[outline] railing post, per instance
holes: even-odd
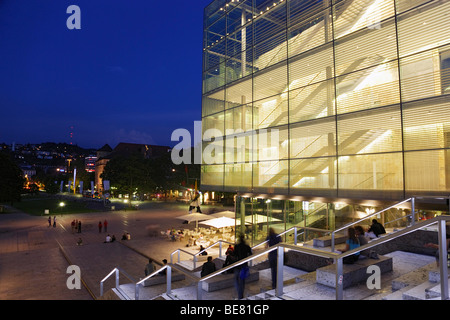
[[[331,252],[334,252],[335,250],[335,234],[334,230],[331,234]]]
[[[195,271],[196,267],[197,257],[195,254],[193,257],[193,268]]]
[[[219,258],[223,257],[222,256],[222,241],[219,241]]]
[[[197,286],[197,300],[202,300],[202,281],[198,281]]]
[[[415,224],[415,197],[411,197],[411,224],[410,224],[411,226]]]
[[[336,300],[343,300],[343,258],[338,258],[336,261]]]
[[[297,245],[298,240],[297,239],[298,235],[297,226],[294,226],[294,245]]]
[[[447,245],[446,232],[446,220],[439,220],[438,223],[439,248],[439,262],[440,276],[441,300],[449,300],[448,271]]]
[[[141,285],[137,284],[135,286],[135,299],[136,301],[139,300],[139,296],[140,286]]]
[[[103,282],[100,282],[100,297],[103,296]]]
[[[172,268],[171,266],[167,266],[166,271],[166,292],[167,294],[171,294],[171,290],[172,274]]]
[[[281,245],[276,249],[277,251],[277,271],[276,269],[277,274],[276,289],[276,296],[279,296],[283,295],[283,279],[284,259],[284,249]]]
[[[115,288],[118,288],[120,286],[119,281],[119,271],[117,268],[115,271],[115,276],[116,284]]]
[[[181,252],[182,251],[178,250],[178,261],[176,262],[180,263],[180,260]]]

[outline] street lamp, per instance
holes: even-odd
[[[61,209],[61,212],[60,213],[62,217],[62,212],[63,208],[65,205],[65,203],[64,202],[60,202],[59,205]]]

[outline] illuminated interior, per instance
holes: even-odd
[[[290,195],[307,195],[333,198],[402,199],[408,195],[420,193],[447,194],[450,190],[450,178],[448,157],[450,130],[450,22],[450,2],[417,0],[344,0],[340,1],[284,0],[271,1],[253,0],[215,0],[205,9],[202,120],[203,132],[217,128],[222,134],[221,148],[215,148],[214,162],[202,165],[202,185],[210,190]],[[217,138],[203,140],[204,148],[221,140]],[[267,132],[277,132],[268,138],[261,135]]]

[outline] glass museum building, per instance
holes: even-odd
[[[202,115],[202,189],[236,194],[236,216],[240,229],[248,234],[253,244],[264,240],[271,226],[279,232],[295,226],[331,229],[412,196],[449,196],[450,187],[450,1],[400,0],[215,0],[204,9]],[[386,212],[383,220],[394,220],[406,215],[409,209],[400,206]]]

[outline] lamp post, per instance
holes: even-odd
[[[60,213],[62,217],[62,212],[65,205],[65,203],[64,202],[60,202],[59,205],[61,209]]]

